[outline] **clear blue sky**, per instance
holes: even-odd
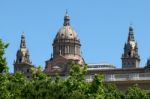
[[[33,64],[37,65],[41,65],[45,68],[45,61],[49,59],[52,52],[52,46],[53,40],[56,34],[59,29],[63,24],[63,19],[66,9],[68,9],[69,14],[71,18],[71,24],[75,30],[78,34],[81,41],[82,46],[81,48],[83,57],[87,63],[101,63],[105,62],[113,64],[119,68],[121,67],[121,55],[123,52],[124,43],[126,42],[128,33],[128,28],[131,22],[133,25],[136,41],[138,42],[139,52],[141,59],[141,66],[144,66],[148,57],[150,56],[150,16],[150,0],[0,0],[0,36],[5,42],[10,43],[10,45],[6,52],[6,56],[8,63],[11,72],[13,72],[13,62],[16,58],[16,53],[19,48],[21,32],[25,32],[27,46],[29,50],[30,54],[30,58]]]

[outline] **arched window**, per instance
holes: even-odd
[[[131,56],[131,52],[129,50],[128,55],[129,56]]]
[[[20,64],[22,62],[22,58],[20,58],[19,61]]]

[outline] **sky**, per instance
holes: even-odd
[[[16,58],[16,53],[19,48],[21,36],[22,32],[24,32],[26,37],[26,43],[29,50],[31,62],[37,66],[41,65],[44,69],[45,65],[45,61],[49,59],[51,55],[52,51],[52,46],[53,40],[57,32],[63,24],[63,19],[67,8],[68,12],[71,19],[71,25],[77,33],[80,39],[82,45],[81,47],[82,55],[87,63],[90,64],[107,63],[115,65],[117,68],[121,68],[121,56],[123,52],[124,44],[127,40],[129,26],[131,23],[134,30],[135,39],[138,43],[139,53],[141,60],[140,66],[143,67],[150,56],[150,43],[149,45],[150,39],[150,15],[149,11],[150,7],[150,0],[0,0],[0,38],[6,43],[10,44],[6,51],[5,57],[6,57],[10,71],[13,72],[13,62]]]

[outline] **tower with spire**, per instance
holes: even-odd
[[[50,59],[46,61],[46,67],[44,71],[47,73],[53,73],[58,72],[62,73],[66,72],[67,68],[67,64],[70,60],[74,61],[79,64],[84,64],[84,61],[80,53],[80,48],[81,46],[80,41],[77,35],[77,34],[70,24],[70,15],[69,17],[67,10],[64,17],[64,22],[62,27],[60,28],[55,37],[52,45],[53,47],[53,54]]]
[[[31,69],[30,71],[31,67],[34,67],[31,62],[29,57],[29,55],[30,57],[29,52],[26,46],[25,36],[24,33],[22,33],[21,38],[20,47],[18,51],[17,50],[16,59],[14,62],[14,73],[20,71],[18,72],[22,72],[28,77],[26,78],[31,78]]]
[[[140,63],[140,57],[138,53],[138,47],[136,42],[134,38],[134,32],[132,26],[129,27],[128,39],[124,46],[124,53],[122,55],[122,59],[121,57],[122,61],[122,68],[138,68]]]

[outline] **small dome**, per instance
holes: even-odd
[[[77,39],[77,37],[78,39],[77,34],[71,26],[63,26],[58,32],[55,39]]]
[[[129,31],[133,31],[133,29],[131,25],[129,28]]]

